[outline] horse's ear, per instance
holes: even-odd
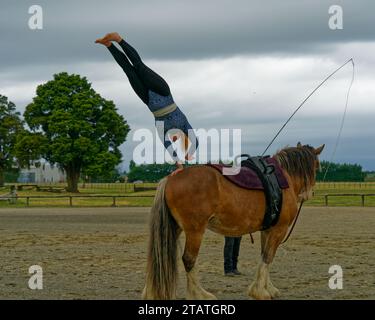
[[[314,151],[316,155],[320,155],[323,150],[325,146],[325,144],[322,145],[316,149]]]
[[[297,144],[297,148],[301,148],[302,146],[301,142],[298,142]]]

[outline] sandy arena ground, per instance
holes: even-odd
[[[147,241],[147,221],[149,208],[40,208],[0,209],[0,299],[139,299],[144,285]],[[290,241],[279,249],[271,270],[272,281],[281,291],[282,295],[281,299],[375,299],[375,208],[304,208]],[[235,277],[224,277],[223,272],[223,237],[207,231],[198,261],[202,283],[205,289],[213,293],[220,299],[248,299],[247,290],[249,283],[253,280],[259,256],[259,234],[254,235],[255,245],[251,244],[249,236],[244,236],[241,247],[239,268],[243,275]],[[28,268],[32,265],[42,265],[44,274],[44,290],[29,290],[28,285]],[[343,290],[332,290],[328,288],[328,268],[335,263],[343,267],[344,285]],[[185,277],[181,262],[181,267],[178,297],[185,298]]]

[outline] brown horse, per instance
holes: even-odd
[[[266,206],[264,192],[259,190],[248,190],[234,185],[213,168],[208,166],[195,166],[184,169],[181,173],[163,179],[159,184],[151,212],[146,284],[142,295],[144,299],[172,299],[176,297],[177,277],[177,243],[180,233],[185,231],[186,239],[184,251],[182,258],[187,275],[187,299],[215,299],[215,296],[203,289],[198,280],[195,264],[204,234],[206,228],[226,236],[240,236],[261,230]],[[296,216],[300,202],[309,198],[313,187],[315,183],[316,171],[319,167],[318,155],[322,152],[324,145],[316,149],[310,146],[298,143],[297,147],[287,147],[278,152],[274,156],[279,163],[289,183],[289,188],[283,190],[283,201],[280,217],[276,225],[266,230],[261,232],[261,261],[258,267],[256,278],[250,287],[248,294],[252,297],[258,299],[270,299],[279,296],[279,290],[272,284],[269,274],[269,267],[272,262],[278,247],[286,235],[289,228]]]

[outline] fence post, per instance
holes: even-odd
[[[325,195],[325,206],[328,206],[328,195]]]
[[[29,206],[29,197],[27,197],[26,200],[26,205]]]
[[[366,206],[365,205],[365,196],[363,193],[361,196],[362,203],[362,207]]]
[[[69,196],[69,205],[72,206],[73,205],[72,202],[72,196]]]
[[[117,197],[113,196],[113,202],[111,206],[114,207],[116,207],[116,198]]]

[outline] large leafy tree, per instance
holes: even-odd
[[[87,79],[78,75],[70,75],[64,72],[54,75],[54,79],[37,87],[36,94],[32,102],[26,108],[24,115],[25,120],[32,132],[24,136],[23,142],[20,141],[17,149],[24,152],[31,158],[40,151],[42,157],[52,164],[56,164],[66,172],[68,185],[67,191],[78,192],[78,183],[81,172],[96,174],[100,175],[112,170],[121,160],[121,154],[119,147],[125,140],[130,129],[123,117],[118,114],[114,103],[101,97],[91,86]]]
[[[14,151],[17,140],[17,136],[23,129],[23,123],[20,118],[20,114],[16,111],[16,107],[14,103],[10,102],[6,96],[0,95],[0,186],[3,186],[4,182],[4,170],[12,170],[15,163]]]

